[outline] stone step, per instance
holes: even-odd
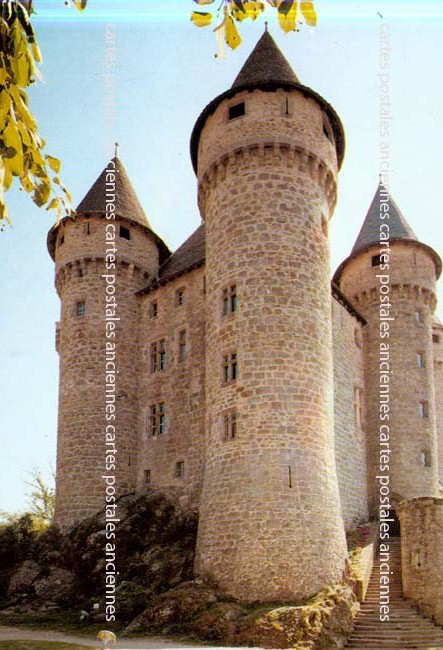
[[[346,650],[407,650],[411,649],[420,650],[443,650],[443,630],[421,615],[411,602],[403,598],[401,578],[401,553],[399,539],[390,545],[390,571],[394,572],[390,575],[389,596],[390,620],[385,622],[380,621],[380,562],[375,563],[368,587],[365,602],[361,604],[361,609],[356,618],[353,631],[345,646]]]

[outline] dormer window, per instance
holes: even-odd
[[[242,116],[245,115],[245,102],[240,102],[240,103],[233,105],[229,107],[228,119],[231,120]]]
[[[130,240],[130,230],[124,226],[120,226],[119,233],[120,237],[125,239]]]

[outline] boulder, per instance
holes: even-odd
[[[59,604],[65,605],[71,601],[75,593],[74,584],[75,586],[75,577],[71,572],[60,568],[52,568],[47,576],[39,579],[34,583],[34,587],[36,594],[41,601],[50,601]]]

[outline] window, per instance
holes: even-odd
[[[183,477],[184,475],[184,471],[185,467],[184,461],[177,461],[175,467],[175,476],[179,478]]]
[[[151,484],[151,470],[149,469],[145,470],[144,471],[144,481],[147,485]]]
[[[420,401],[419,404],[419,409],[420,417],[424,418],[428,418],[429,416],[429,403],[426,401]]]
[[[85,316],[86,310],[86,308],[85,301],[80,301],[76,303],[76,315],[77,317],[81,317]]]
[[[422,450],[420,456],[421,466],[426,467],[431,467],[431,459],[430,452],[426,450]]]
[[[151,344],[150,362],[150,369],[151,373],[159,372],[164,370],[166,366],[166,346],[165,339],[162,339]]]
[[[415,312],[415,319],[416,323],[423,323],[424,321],[423,313],[421,311],[417,310]]]
[[[433,333],[432,338],[433,343],[439,343],[440,341],[440,336],[438,334],[434,334]]]
[[[186,360],[187,354],[187,341],[186,330],[182,330],[179,332],[178,351],[178,358],[179,362],[183,362]]]
[[[120,226],[119,231],[119,233],[120,237],[125,239],[129,240],[131,239],[131,235],[130,230],[126,227],[124,226]]]
[[[157,318],[158,314],[158,305],[157,301],[154,301],[150,303],[149,310],[149,316],[152,320],[153,319]]]
[[[90,233],[90,223],[88,222],[83,225],[83,230],[84,234],[89,235]]]
[[[160,403],[151,405],[149,411],[148,429],[148,433],[153,437],[165,433],[166,428],[165,402],[160,402]]]
[[[224,432],[224,440],[230,440],[235,438],[237,433],[237,415],[236,411],[232,410],[224,414],[223,418]]]
[[[183,289],[178,289],[176,293],[176,306],[179,306],[184,304],[185,300],[185,290]]]
[[[419,352],[416,354],[417,366],[420,368],[424,368],[425,366],[425,357],[423,353]]]
[[[245,115],[245,102],[241,102],[236,104],[229,107],[229,110],[228,119],[231,120],[239,117]]]
[[[372,267],[375,267],[380,266],[381,262],[381,255],[373,255],[371,259],[371,263]]]
[[[237,302],[236,285],[231,285],[231,286],[223,290],[223,314],[228,315],[236,312]]]
[[[225,355],[223,358],[223,379],[224,383],[227,383],[236,380],[238,371],[237,364],[237,356],[236,352]]]
[[[358,428],[362,428],[363,422],[363,409],[362,396],[362,392],[361,388],[355,386],[354,391],[354,403],[355,423]]]

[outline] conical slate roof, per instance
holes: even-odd
[[[206,121],[223,101],[231,98],[240,92],[258,89],[268,92],[273,92],[278,89],[295,90],[315,100],[328,116],[333,128],[336,145],[339,168],[343,160],[345,144],[344,131],[340,120],[334,109],[320,95],[310,88],[301,84],[288,62],[269,33],[265,31],[240,71],[230,88],[213,99],[204,109],[195,123],[190,142],[191,157],[194,170],[197,174],[199,140]]]
[[[390,240],[413,240],[418,241],[417,237],[402,214],[400,210],[384,185],[380,181],[360,231],[351,252],[352,256],[371,245],[380,242],[380,227],[381,221],[380,217],[382,204],[387,204],[389,208],[384,214],[389,215],[389,234]]]
[[[232,89],[251,84],[282,83],[300,83],[294,72],[268,31],[265,31],[241,69],[231,87]]]
[[[119,158],[114,157],[102,172],[78,206],[76,211],[85,213],[96,212],[105,212],[107,200],[115,204],[115,212],[117,216],[125,217],[146,227],[150,227],[146,216],[124,167]],[[111,177],[106,178],[111,172],[115,172],[115,180]]]

